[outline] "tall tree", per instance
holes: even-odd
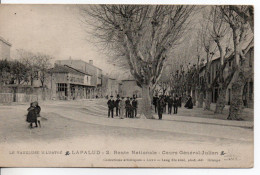
[[[20,49],[18,50],[17,51],[19,57],[19,61],[23,64],[27,66],[28,70],[29,77],[29,81],[32,87],[34,80],[38,78],[38,68],[39,70],[37,63],[36,55],[34,53],[21,49]]]
[[[200,41],[202,48],[206,54],[206,59],[204,69],[204,74],[203,79],[204,84],[202,84],[203,88],[204,91],[205,89],[206,96],[204,101],[205,105],[204,109],[206,110],[210,110],[211,98],[212,89],[211,86],[211,79],[210,70],[212,59],[215,53],[214,54],[216,47],[214,46],[214,42],[210,35],[210,23],[207,21],[203,21],[201,24],[201,28],[200,28],[198,33],[200,40]]]
[[[87,9],[83,9],[83,14],[87,14],[85,21],[94,27],[94,35],[110,49],[117,53],[128,65],[131,73],[137,82],[138,85],[142,87],[142,92],[144,103],[144,115],[148,118],[153,118],[151,111],[151,100],[150,96],[161,76],[165,61],[167,57],[167,53],[179,44],[178,42],[183,35],[187,26],[188,20],[194,9],[194,6],[176,5],[98,5],[94,5]]]
[[[215,43],[218,49],[219,57],[219,61],[220,63],[217,69],[217,72],[213,81],[211,83],[211,87],[213,91],[214,86],[218,85],[219,89],[218,93],[219,93],[216,106],[215,113],[222,113],[223,110],[225,106],[225,103],[226,91],[233,77],[235,71],[233,69],[229,72],[228,76],[224,76],[224,71],[228,62],[232,56],[230,48],[229,42],[231,38],[232,34],[227,23],[226,22],[224,18],[224,14],[221,11],[219,6],[212,6],[210,10],[209,14],[205,20],[206,20],[210,23],[209,28],[210,36]]]
[[[232,88],[231,91],[232,95],[232,99],[229,110],[229,114],[228,119],[235,120],[240,120],[241,118],[241,114],[243,110],[243,103],[242,98],[243,88],[248,78],[251,78],[252,74],[249,73],[245,71],[244,66],[244,62],[246,58],[245,55],[248,51],[253,45],[253,38],[251,34],[250,36],[250,32],[252,34],[254,28],[253,25],[252,20],[251,22],[245,18],[241,17],[242,16],[237,13],[236,7],[235,5],[235,8],[231,6],[221,6],[220,8],[223,14],[224,14],[224,18],[229,25],[232,31],[233,38],[234,52],[234,60],[233,69],[235,69],[235,72],[232,84]],[[251,38],[251,43],[250,41],[246,48],[244,46],[246,42],[249,38]],[[236,6],[239,8],[240,8],[240,6]]]

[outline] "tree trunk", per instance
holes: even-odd
[[[237,73],[239,74],[238,76],[232,84],[231,92],[232,96],[232,98],[229,110],[229,115],[227,119],[232,120],[244,120],[241,117],[241,116],[243,109],[243,102],[242,97],[243,89],[245,82],[243,78],[242,72]]]
[[[222,114],[223,110],[225,106],[226,100],[225,102],[226,93],[226,89],[228,88],[220,88],[219,91],[219,95],[217,101],[215,110],[215,114]]]
[[[198,101],[197,109],[198,108],[202,108],[203,106],[203,99],[204,95],[203,92],[199,92]]]
[[[144,104],[143,109],[143,114],[144,114],[146,118],[151,119],[155,118],[153,117],[151,107],[152,107],[151,102],[151,96],[150,98],[151,93],[150,95],[149,85],[143,85],[142,88],[142,96]]]
[[[210,110],[211,98],[211,91],[210,90],[206,90],[206,92],[205,105],[204,110]]]

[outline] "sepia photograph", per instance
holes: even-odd
[[[55,4],[0,4],[0,161],[0,167],[79,167],[168,168],[252,168],[254,164],[254,7],[250,5],[161,5],[87,4]]]

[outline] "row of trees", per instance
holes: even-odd
[[[91,34],[93,34],[99,43],[103,44],[107,50],[112,51],[116,62],[128,68],[138,84],[142,89],[143,98],[145,103],[144,114],[147,118],[152,118],[150,107],[151,101],[151,97],[154,92],[156,86],[161,85],[164,89],[168,86],[175,91],[180,91],[186,88],[198,90],[200,92],[198,98],[198,107],[202,106],[203,99],[202,92],[206,92],[205,104],[205,109],[210,110],[210,96],[213,85],[217,80],[220,86],[220,92],[217,104],[216,113],[222,112],[225,104],[224,97],[226,89],[231,80],[235,79],[232,85],[232,99],[229,116],[230,119],[238,119],[242,109],[242,90],[246,80],[251,76],[244,70],[243,61],[247,52],[253,44],[254,19],[253,6],[211,6],[205,7],[205,13],[197,34],[197,50],[196,57],[197,63],[186,69],[184,63],[180,69],[171,72],[168,80],[160,79],[165,66],[165,62],[174,54],[175,50],[181,43],[188,29],[191,28],[190,22],[201,7],[181,5],[94,5],[87,8],[82,9],[83,21],[92,29]],[[216,55],[220,57],[221,65],[216,78],[213,83],[209,81],[210,69],[212,58]],[[224,69],[230,56],[234,56],[235,59],[232,70],[228,77],[223,76]],[[205,75],[202,81],[198,79],[199,70],[200,64],[205,61]],[[252,40],[247,47],[243,47],[248,37]],[[190,79],[193,81],[186,81]]]
[[[178,68],[173,68],[171,73],[168,78],[168,86],[177,93],[184,93],[193,91],[197,91],[197,96],[193,93],[194,102],[198,101],[197,107],[202,108],[203,100],[205,104],[204,110],[210,110],[211,98],[212,91],[217,82],[219,89],[215,113],[222,113],[226,103],[225,98],[227,89],[232,80],[232,99],[228,119],[240,120],[241,119],[240,115],[242,111],[243,107],[242,95],[244,86],[249,79],[252,78],[252,69],[247,69],[247,64],[245,64],[246,59],[245,55],[253,45],[254,38],[253,35],[254,30],[253,21],[253,6],[213,6],[208,9],[206,9],[204,14],[203,19],[198,30],[196,48],[197,52],[196,57],[196,61],[191,67],[191,63],[185,67],[182,63]],[[212,77],[210,70],[213,57],[218,57],[220,64],[217,70],[217,73],[214,79],[210,81],[211,75]],[[232,68],[229,71],[227,76],[223,75],[227,64],[232,58],[233,60]],[[199,71],[204,65],[204,76],[199,80]]]
[[[0,73],[1,71],[0,80],[0,84],[3,85],[13,84],[20,85],[33,85],[34,81],[36,80],[40,80],[42,88],[43,87],[45,87],[45,84],[47,80],[47,76],[48,70],[51,66],[51,60],[54,59],[50,56],[45,54],[39,53],[34,53],[23,50],[17,50],[18,59],[9,61],[10,60],[0,60]]]

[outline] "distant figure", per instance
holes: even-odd
[[[129,114],[130,110],[129,112],[130,108],[130,101],[128,96],[127,99],[125,102],[126,115],[125,113],[126,118],[128,118]]]
[[[132,113],[133,117],[135,117],[137,116],[137,114],[138,102],[134,96],[132,103],[133,111],[133,115]]]
[[[173,101],[172,96],[169,96],[168,103],[168,114],[171,114],[172,112]]]
[[[162,116],[165,104],[165,101],[163,96],[160,96],[160,97],[157,104],[158,114],[159,120],[163,119],[162,118]]]
[[[120,99],[119,95],[118,97],[117,95],[117,100],[115,102],[116,111],[116,115],[117,117],[120,113],[119,105]]]
[[[115,106],[114,102],[115,103],[113,99],[113,96],[110,96],[110,98],[107,103],[108,107],[108,119],[110,116],[110,114],[113,119],[114,104]]]
[[[190,109],[194,108],[193,107],[192,97],[189,95],[188,101],[186,103],[184,107]]]
[[[128,117],[131,118],[133,118],[133,109],[132,102],[133,100],[134,99],[130,98],[129,109]]]
[[[34,103],[30,103],[30,106],[27,110],[28,112],[26,120],[29,124],[30,122],[30,128],[33,128],[33,123],[35,123],[36,127],[38,127],[37,122],[37,114],[35,108]]]
[[[125,110],[125,103],[124,98],[123,96],[119,102],[119,106],[118,104],[120,112],[119,114],[121,120],[122,119],[124,118]]]
[[[173,100],[174,114],[177,114],[179,104],[179,100],[177,95],[176,95]]]
[[[41,112],[41,108],[36,100],[34,103],[35,104],[35,108],[37,119],[37,121],[40,127],[41,127],[41,121],[40,123],[41,119],[40,112]],[[37,127],[37,126],[36,125],[36,127]]]
[[[157,107],[158,101],[159,99],[157,93],[154,98],[153,96],[153,104],[155,109],[155,113],[157,113]]]
[[[178,99],[178,106],[181,107],[182,105],[182,99],[181,95]]]

